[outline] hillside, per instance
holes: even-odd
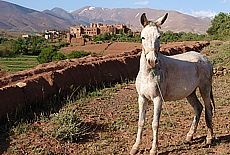
[[[43,30],[50,29],[54,29],[68,30],[70,25],[74,25],[78,23],[73,23],[70,21],[64,18],[59,17],[55,15],[44,13],[34,10],[27,8],[14,4],[3,1],[0,1],[0,29],[15,31],[31,31],[40,32]]]
[[[148,18],[154,20],[162,16],[167,12],[169,13],[169,16],[166,22],[162,28],[163,31],[168,30],[170,30],[176,32],[182,32],[180,31],[188,32],[192,32],[205,33],[209,26],[211,20],[198,18],[177,12],[177,11],[162,10],[158,10],[146,8],[130,9],[132,8],[119,8],[113,9],[94,7],[90,7],[88,6],[75,11],[71,13],[74,17],[80,21],[83,21],[88,23],[93,22],[98,23],[96,22],[109,23],[116,23],[131,24],[134,31],[135,30],[140,30],[141,28],[140,21],[140,17],[143,12],[147,13]]]
[[[168,19],[162,28],[163,31],[170,30],[176,32],[184,31],[185,32],[190,32],[205,33],[208,28],[210,24],[211,19],[204,19],[198,18],[177,12],[177,11],[162,10],[158,10],[147,8],[140,8],[136,9],[126,8],[113,8],[113,9],[97,7],[87,6],[79,9],[70,13],[60,8],[55,8],[51,10],[37,11],[4,1],[0,1],[0,29],[15,31],[36,31],[40,32],[48,29],[52,29],[69,30],[69,26],[79,25],[77,24],[89,25],[91,22],[98,23],[98,22],[110,24],[118,23],[127,24],[131,24],[133,31],[140,30],[141,26],[139,21],[142,13],[146,12],[149,19],[155,19],[163,15],[167,12],[170,14]]]

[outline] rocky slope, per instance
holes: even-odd
[[[36,32],[40,32],[44,30],[51,29],[65,30],[69,30],[69,26],[77,24],[77,22],[74,22],[64,18],[59,17],[54,14],[45,13],[31,9],[23,7],[18,5],[3,1],[0,1],[0,29],[14,31],[25,31]]]
[[[133,31],[140,30],[141,28],[140,21],[140,17],[143,12],[147,13],[148,18],[154,20],[163,15],[167,12],[169,13],[169,17],[166,22],[162,28],[163,31],[170,30],[176,32],[190,32],[205,33],[210,25],[210,19],[204,19],[198,18],[177,12],[178,11],[160,10],[145,8],[132,9],[130,8],[113,8],[113,9],[97,7],[88,6],[75,10],[77,11],[69,12],[60,8],[55,8],[51,10],[38,11],[7,2],[3,1],[0,1],[0,29],[15,31],[30,31],[41,32],[48,29],[69,30],[69,26],[80,25],[78,24],[88,25],[92,22],[96,23],[100,22],[101,23],[113,24],[117,23],[124,24],[131,24]]]
[[[210,20],[198,18],[188,15],[176,11],[166,10],[159,10],[147,8],[140,8],[136,9],[128,8],[114,8],[112,9],[88,6],[83,8],[82,8],[72,12],[71,13],[76,19],[82,22],[88,23],[93,22],[98,23],[98,22],[111,24],[116,23],[127,24],[131,24],[132,26],[133,31],[142,29],[142,27],[140,23],[140,20],[141,14],[145,12],[150,20],[155,20],[160,17],[164,15],[167,11],[169,13],[169,17],[165,23],[162,27],[163,32],[164,31],[169,30],[176,32],[190,32],[205,33],[208,28],[210,25]]]

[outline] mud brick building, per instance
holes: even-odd
[[[127,26],[123,24],[111,24],[113,25],[108,24],[96,23],[91,23],[89,27],[88,26],[84,26],[80,25],[78,26],[70,27],[70,32],[71,33],[67,34],[67,41],[71,43],[76,43],[83,44],[86,40],[81,36],[87,35],[91,37],[92,39],[96,36],[103,33],[108,32],[111,34],[119,34],[120,31],[122,31],[125,33],[129,33],[127,32],[131,30],[131,25],[127,25]]]

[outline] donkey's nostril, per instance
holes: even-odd
[[[155,61],[155,64],[159,63],[158,62],[157,58]]]
[[[148,60],[148,64],[151,64],[151,60]]]

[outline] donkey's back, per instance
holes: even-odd
[[[208,57],[206,57],[200,53],[195,51],[191,51],[181,54],[179,54],[171,56],[167,56],[169,57],[183,61],[192,62],[199,62],[206,63],[210,64],[209,60],[206,58]]]

